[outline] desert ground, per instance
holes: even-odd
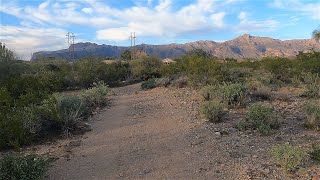
[[[199,105],[202,100],[197,91],[187,88],[157,88],[145,91],[140,89],[140,83],[123,87],[114,88],[110,100],[110,106],[102,110],[89,121],[92,130],[81,136],[77,136],[45,145],[40,145],[32,148],[40,153],[49,155],[56,158],[46,175],[47,179],[145,179],[308,179],[320,172],[320,168],[316,162],[309,161],[295,173],[290,174],[279,167],[272,159],[269,154],[270,147],[277,144],[289,143],[302,147],[308,146],[320,137],[316,131],[303,128],[300,111],[302,100],[294,96],[300,90],[287,88],[276,92],[277,100],[270,101],[281,113],[281,128],[269,136],[262,136],[254,131],[239,131],[235,128],[235,124],[245,117],[246,108],[229,110],[222,123],[211,123],[206,121],[199,112]],[[290,90],[291,96],[285,96]]]

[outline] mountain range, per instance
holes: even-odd
[[[288,40],[284,40],[284,41],[267,37],[262,37],[252,36],[247,33],[232,40],[223,42],[207,41],[199,41],[182,44],[152,45],[144,44],[135,46],[135,49],[141,52],[147,53],[149,55],[154,55],[163,58],[177,58],[194,49],[202,49],[219,58],[233,58],[237,59],[252,58],[257,58],[259,59],[267,56],[288,57],[293,57],[297,55],[299,51],[320,50],[320,43],[314,39]],[[96,57],[110,57],[119,58],[122,52],[130,48],[129,47],[106,45],[99,45],[94,43],[86,42],[84,43],[79,43],[75,44],[75,58]],[[63,50],[51,51],[42,51],[34,53],[31,60],[36,60],[41,58],[58,59],[66,59],[69,57],[69,53],[68,49],[61,49]]]

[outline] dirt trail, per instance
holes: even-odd
[[[63,148],[63,153],[48,171],[48,179],[57,180],[64,179],[73,180],[128,179],[235,179],[306,179],[316,172],[320,172],[320,167],[315,163],[309,164],[299,176],[289,176],[274,163],[268,151],[272,145],[288,143],[304,146],[309,142],[305,139],[319,139],[319,133],[303,129],[302,123],[299,118],[299,111],[294,111],[298,105],[295,101],[276,104],[284,113],[289,112],[290,116],[286,115],[283,116],[281,129],[277,131],[271,136],[261,136],[254,132],[242,132],[235,129],[235,124],[245,117],[246,109],[231,110],[222,123],[214,124],[205,122],[199,115],[199,95],[194,91],[189,89],[163,88],[157,88],[146,91],[140,90],[140,84],[113,89],[115,93],[112,97],[110,109],[106,109],[96,115],[92,123],[92,131],[87,133],[77,141],[73,141],[74,146]]]
[[[182,106],[177,106],[177,102],[172,93],[167,89],[157,89],[149,91],[141,91],[139,84],[114,89],[115,92],[110,109],[106,110],[99,114],[92,126],[93,130],[85,135],[79,147],[72,149],[72,158],[61,158],[55,162],[53,166],[49,171],[49,179],[103,179],[128,178],[132,179],[143,178],[186,178],[199,177],[196,171],[203,165],[201,159],[195,160],[191,153],[195,152],[194,149],[190,151],[191,146],[189,130],[196,125],[187,121],[189,115]],[[203,160],[208,158],[202,157]]]

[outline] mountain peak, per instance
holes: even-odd
[[[255,36],[253,36],[249,34],[244,34],[235,39],[250,39],[254,37]]]

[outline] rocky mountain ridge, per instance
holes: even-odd
[[[150,55],[154,55],[163,58],[177,58],[194,49],[202,49],[220,58],[234,58],[238,59],[251,58],[257,58],[259,59],[268,56],[289,57],[293,57],[297,55],[299,51],[320,50],[320,43],[313,39],[289,40],[284,40],[284,41],[267,37],[262,37],[252,36],[247,33],[232,40],[222,42],[208,41],[206,40],[193,42],[182,44],[150,45],[146,44],[138,45],[135,48]],[[129,47],[106,45],[100,45],[93,43],[87,42],[85,43],[79,43],[75,44],[75,58],[96,57],[113,57],[118,58],[123,51],[130,48]],[[42,59],[40,58],[59,59],[67,59],[69,55],[68,49],[61,49],[63,50],[51,51],[43,51],[34,53],[31,60]]]

